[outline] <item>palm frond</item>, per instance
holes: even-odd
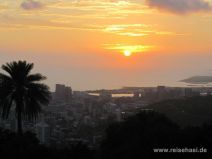
[[[5,81],[7,80],[9,80],[7,81],[12,80],[11,77],[2,73],[0,73],[0,84]]]
[[[24,108],[23,114],[24,118],[31,121],[32,120],[37,119],[37,118],[39,115],[41,111],[41,104],[39,102],[32,98],[28,98],[27,100],[26,98],[24,105],[25,105]]]
[[[45,80],[46,78],[47,77],[40,75],[42,74],[36,73],[38,74],[32,74],[27,77],[27,81],[30,82],[38,82],[42,80]]]
[[[50,97],[49,87],[44,84],[40,83],[30,83],[28,87],[28,92],[27,96],[31,97],[29,98],[34,98],[35,100],[40,102],[42,104],[48,104]]]
[[[6,63],[6,65],[2,65],[2,69],[6,72],[7,72],[11,77],[13,73],[11,69],[11,64],[10,63]]]
[[[12,107],[13,102],[14,98],[13,100],[13,95],[11,94],[9,95],[5,98],[5,99],[0,101],[0,109],[1,115],[3,119],[7,119],[9,115],[11,107]]]
[[[30,73],[34,66],[34,64],[33,63],[29,63],[27,64],[25,60],[23,64],[23,65],[25,68],[26,73],[25,71],[26,75],[28,75]]]
[[[14,93],[14,86],[15,88],[13,80],[8,76],[0,73],[0,101],[4,100],[10,95],[13,93]]]

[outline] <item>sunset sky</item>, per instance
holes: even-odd
[[[26,60],[35,64],[34,72],[39,72],[47,76],[48,80],[45,82],[54,90],[55,83],[62,83],[72,86],[74,90],[81,90],[105,88],[119,88],[123,86],[144,86],[171,85],[177,81],[195,75],[212,75],[212,0],[0,0],[0,65],[15,60]]]

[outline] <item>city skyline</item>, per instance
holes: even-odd
[[[63,83],[70,86],[75,90],[82,90],[106,88],[106,89],[117,88],[124,86],[137,86],[178,85],[178,81],[187,78],[191,76],[202,75],[208,76],[212,75],[212,68],[211,64],[212,54],[212,46],[211,48],[212,34],[211,30],[212,24],[212,0],[180,0],[176,1],[170,0],[92,0],[47,0],[43,1],[39,0],[20,0],[14,1],[10,0],[6,1],[0,0],[0,64],[16,60],[26,60],[35,64],[35,72],[40,72],[47,77],[47,83],[53,92],[56,83]]]

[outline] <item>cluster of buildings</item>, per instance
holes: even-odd
[[[147,100],[148,101],[151,103],[158,102],[162,100],[173,99],[188,97],[197,96],[211,95],[212,93],[212,87],[170,87],[162,86],[159,86],[155,87],[125,87],[117,91],[120,93],[124,93],[128,92],[129,93],[133,93],[133,96],[139,98],[137,97],[142,97],[143,100]]]
[[[119,90],[110,91],[104,90],[92,92],[78,91],[72,91],[71,87],[59,84],[57,84],[55,90],[52,94],[52,98],[48,106],[43,106],[43,109],[38,120],[33,122],[23,121],[24,131],[30,131],[36,133],[37,136],[41,143],[49,145],[62,146],[67,146],[74,143],[83,142],[91,146],[97,146],[103,137],[105,130],[109,124],[115,121],[120,122],[129,116],[134,114],[140,110],[145,109],[146,106],[154,102],[168,99],[190,97],[190,96],[199,95],[211,94],[212,90],[211,88],[204,89],[202,88],[177,88],[161,86],[145,88],[130,87]],[[12,110],[9,119],[5,121],[0,120],[0,127],[3,127],[7,129],[16,130],[15,110]],[[131,93],[132,97],[114,97],[113,94],[117,92],[121,94],[127,93]]]

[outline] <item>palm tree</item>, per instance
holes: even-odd
[[[6,74],[0,73],[0,114],[3,119],[7,119],[10,113],[11,108],[14,107],[16,115],[17,123],[17,131],[20,136],[22,133],[22,120],[26,119],[28,120],[32,120],[36,119],[41,111],[42,104],[48,104],[50,95],[49,88],[44,84],[39,82],[47,78],[38,73],[36,74],[29,74],[33,68],[34,64],[32,63],[28,63],[25,61],[21,61],[15,62],[16,61],[8,63],[2,65],[2,69],[6,72]]]

